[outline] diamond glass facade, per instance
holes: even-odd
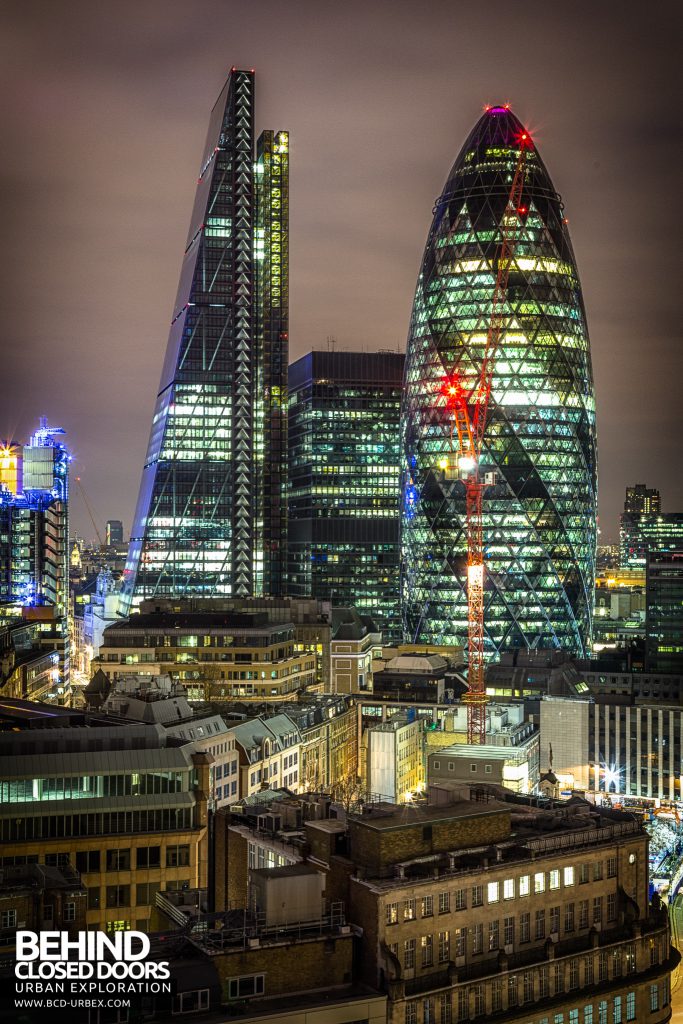
[[[399,418],[404,356],[396,353],[312,352],[290,366],[290,394],[289,591],[293,596],[332,599],[336,605],[353,605],[363,615],[371,615],[388,639],[399,639],[400,627],[398,600],[398,526]]]
[[[594,400],[588,333],[579,280],[561,201],[535,148],[528,153],[515,256],[510,271],[481,464],[490,485],[485,492],[483,523],[486,567],[485,642],[488,655],[508,648],[561,646],[584,654],[590,639],[596,548],[596,446]],[[417,285],[407,351],[402,422],[402,601],[404,634],[409,641],[462,642],[467,637],[465,487],[453,471],[458,442],[443,391],[444,381],[454,373],[473,384],[478,377],[491,313],[503,221],[519,151],[520,122],[507,108],[493,107],[484,114],[463,146],[436,204]]]
[[[254,72],[233,69],[213,110],[208,131],[131,538],[122,605],[124,615],[145,596],[235,596],[281,592],[285,534],[288,259],[288,133],[264,132],[254,154]]]

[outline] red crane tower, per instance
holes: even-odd
[[[497,270],[490,317],[479,377],[473,382],[455,373],[446,378],[443,387],[446,403],[453,416],[453,436],[457,431],[458,447],[457,470],[466,487],[468,641],[468,691],[462,698],[468,709],[468,744],[483,744],[486,736],[486,694],[484,674],[484,563],[482,517],[483,493],[487,484],[480,471],[480,462],[488,412],[495,361],[504,324],[504,309],[511,266],[515,256],[520,225],[528,210],[522,203],[526,154],[533,144],[527,131],[518,135],[519,152],[507,205],[502,218],[502,236],[497,258]]]

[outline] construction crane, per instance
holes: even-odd
[[[504,311],[510,270],[515,257],[520,225],[528,210],[522,199],[527,151],[534,147],[529,134],[523,130],[518,137],[519,153],[506,207],[501,221],[502,237],[497,256],[497,269],[490,317],[480,371],[477,380],[466,379],[456,372],[447,377],[443,385],[443,394],[453,417],[452,440],[458,442],[457,473],[465,485],[466,499],[468,653],[468,691],[462,696],[468,712],[468,744],[484,744],[486,737],[486,702],[484,647],[484,593],[485,575],[482,514],[484,489],[489,485],[480,467],[483,442],[486,429],[495,362],[505,319]]]
[[[101,535],[92,509],[87,497],[80,477],[75,477],[75,481],[78,483],[81,496],[82,497],[87,510],[101,548],[105,547],[103,540]]]

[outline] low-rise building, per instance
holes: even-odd
[[[481,782],[498,784],[518,793],[527,794],[537,793],[540,780],[540,752],[538,727],[525,720],[523,704],[493,705],[486,708],[487,723],[485,744],[467,744],[467,709],[463,706],[452,718],[454,729],[465,734],[458,744],[440,747],[427,754],[427,785],[446,782],[471,783]],[[439,733],[429,733],[425,736],[431,739]]]
[[[3,697],[53,702],[58,705],[67,705],[70,700],[70,687],[66,685],[61,671],[57,635],[53,636],[51,619],[44,621],[33,618],[16,618],[0,626],[0,691]],[[51,608],[41,609],[50,614]]]
[[[539,697],[545,694],[566,694],[569,688],[581,682],[581,676],[574,661],[567,651],[555,649],[539,649],[527,650],[518,649],[501,653],[499,661],[488,663],[485,673],[486,690],[489,697],[497,699]]]
[[[305,864],[324,872],[327,905],[344,907],[345,919],[359,930],[354,979],[387,995],[387,1021],[392,1024],[466,1021],[486,1016],[513,1024],[544,1021],[655,1021],[659,1024],[670,1019],[670,977],[680,958],[672,946],[667,916],[657,899],[648,902],[648,837],[636,817],[575,798],[568,802],[545,801],[543,805],[495,786],[459,787],[454,784],[441,790],[445,804],[404,806],[368,803],[345,821],[313,816],[304,821],[305,844],[299,830],[278,832],[287,866],[255,873],[277,881],[273,903],[279,915],[295,901],[287,893],[298,877],[313,885]],[[252,902],[256,878],[244,869],[241,889],[234,890],[236,904]],[[251,834],[257,844],[268,830],[263,819],[243,837],[235,861],[244,862]]]
[[[400,655],[388,661],[380,668],[376,665],[373,675],[373,693],[380,697],[404,703],[424,702],[447,703],[446,671],[449,665],[444,658],[435,654],[430,655],[414,653]]]
[[[301,764],[298,782],[308,790],[333,792],[336,786],[350,777],[356,778],[359,772],[358,761],[358,746],[357,713],[353,699],[345,695],[316,695],[303,695],[299,701],[282,706],[282,710],[296,723],[301,735]]]
[[[362,814],[350,816],[345,844],[321,822],[306,823],[313,860],[327,873],[327,898],[344,900],[349,920],[361,928],[358,979],[388,994],[387,1024],[428,1024],[433,1021],[465,1021],[487,1017],[511,1024],[546,1021],[653,1021],[661,1024],[671,1018],[670,978],[681,957],[671,945],[668,918],[657,897],[651,906],[648,897],[648,837],[637,819],[619,811],[596,808],[581,799],[537,808],[534,802],[494,786],[461,791],[462,798],[446,805],[405,807],[367,804]]]
[[[316,687],[321,692],[330,692],[330,645],[332,630],[332,606],[330,602],[313,598],[259,596],[239,598],[187,597],[182,599],[158,598],[141,602],[140,612],[177,612],[181,610],[197,613],[266,613],[269,623],[294,625],[294,654],[314,654],[316,662]]]
[[[146,932],[158,889],[207,887],[207,818],[209,802],[211,756],[189,741],[171,735],[159,724],[113,722],[101,715],[63,709],[25,701],[4,700],[0,712],[0,858],[2,868],[32,863],[76,868],[88,893],[87,926],[110,932],[135,927]]]
[[[370,616],[358,614],[356,608],[332,608],[332,634],[330,646],[331,670],[331,689],[332,694],[345,693],[355,693],[372,690],[372,669],[373,659],[380,649],[382,634]]]
[[[212,707],[204,704],[191,706],[187,700],[185,687],[166,676],[130,676],[111,685],[103,673],[99,671],[84,692],[84,697],[91,707],[109,719],[158,725],[162,727],[166,735],[182,742],[192,742],[197,749],[211,755],[209,795],[214,809],[240,800],[239,785],[239,759],[233,730]]]
[[[7,951],[15,946],[16,930],[28,930],[38,932],[45,930],[65,931],[72,935],[86,928],[86,913],[88,901],[88,893],[81,881],[80,874],[69,864],[48,863],[26,863],[4,866],[0,873],[0,951]]]
[[[423,723],[410,713],[398,714],[386,722],[368,728],[363,734],[361,742],[361,782],[364,793],[373,800],[381,799],[397,803],[409,802],[425,789],[424,760],[422,745]]]
[[[683,797],[683,774],[681,760],[681,738],[683,734],[683,707],[649,702],[599,699],[580,699],[551,697],[542,699],[540,706],[540,726],[542,741],[541,765],[545,770],[552,750],[552,769],[564,790],[577,790],[656,800],[680,801]]]
[[[301,735],[294,721],[284,714],[277,714],[265,719],[251,719],[234,726],[232,731],[239,760],[239,791],[242,798],[247,798],[265,788],[283,787],[297,793],[301,787],[300,764]]]
[[[144,610],[104,629],[104,640],[93,666],[100,668],[112,679],[139,672],[168,675],[184,685],[191,700],[233,701],[294,700],[298,694],[316,686],[316,657],[311,651],[295,652],[295,628],[291,622],[271,622],[266,612],[240,612]]]

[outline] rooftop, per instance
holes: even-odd
[[[266,879],[281,878],[286,877],[317,876],[321,875],[318,869],[308,864],[300,863],[296,863],[275,867],[250,870],[250,876],[260,877]]]
[[[361,814],[353,814],[349,816],[350,822],[360,822],[366,827],[381,832],[413,827],[417,824],[424,824],[510,812],[510,806],[503,800],[491,799],[485,802],[466,800],[456,800],[448,805],[435,807],[427,804],[410,804],[398,805],[382,802],[366,805]]]
[[[247,630],[275,632],[295,628],[292,622],[270,622],[267,611],[242,612],[222,611],[179,611],[166,610],[132,614],[128,619],[114,623],[107,627],[106,634],[136,630],[154,630],[183,629],[202,630],[220,628],[243,631]]]

